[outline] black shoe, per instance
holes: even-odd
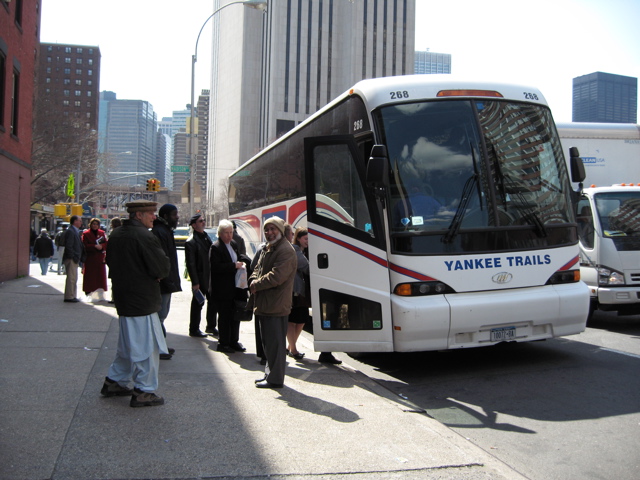
[[[261,382],[266,381],[267,375],[265,374],[264,376],[255,380],[254,379],[254,383],[256,383],[256,384]]]
[[[172,359],[172,354],[166,353],[160,353],[159,356],[160,360],[168,360]]]
[[[189,335],[190,337],[203,338],[207,337],[208,335],[200,331],[195,332],[189,333]]]
[[[217,347],[217,351],[219,352],[228,353],[234,353],[237,351],[232,348],[232,347],[225,345],[220,345],[220,343]]]
[[[168,353],[171,355],[175,354],[175,349],[173,348],[169,348],[168,346]]]
[[[217,338],[219,337],[219,332],[217,328],[207,328],[206,330],[205,328],[205,333]]]
[[[64,299],[64,302],[75,303],[77,303],[81,301],[77,298],[72,298],[74,299]]]
[[[136,388],[134,388],[132,396],[130,402],[130,407],[135,407],[156,406],[164,404],[164,399],[152,392],[144,392]]]
[[[240,352],[245,352],[246,350],[246,348],[239,342],[235,344],[230,347],[235,351]]]
[[[322,363],[326,363],[335,365],[339,365],[343,362],[334,357],[331,353],[321,353],[318,359],[318,361]]]
[[[105,381],[101,390],[101,394],[106,397],[119,396],[127,396],[133,394],[133,389],[123,387],[119,384],[108,377],[105,377]]]
[[[283,388],[284,384],[279,384],[271,383],[265,380],[262,381],[257,383],[254,385],[258,388],[269,388],[276,389]]]
[[[288,354],[288,355],[296,360],[301,360],[305,355],[304,353],[296,352],[298,353],[293,353],[289,351]]]

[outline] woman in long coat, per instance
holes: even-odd
[[[90,222],[89,229],[85,230],[82,235],[82,240],[86,253],[86,258],[83,270],[83,290],[88,297],[93,292],[99,290],[107,291],[107,277],[106,272],[105,257],[107,245],[107,238],[104,230],[100,229],[100,220],[94,217]]]

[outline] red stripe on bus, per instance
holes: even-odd
[[[347,249],[368,259],[388,269],[388,263],[386,260],[371,253],[340,240],[313,229],[309,229],[309,233],[313,235],[317,236],[337,245]]]
[[[566,264],[557,271],[565,271],[570,269],[574,266],[579,262],[579,256],[576,256]]]
[[[391,270],[395,272],[415,279],[421,281],[437,281],[436,279],[408,269],[392,263],[391,266]]]

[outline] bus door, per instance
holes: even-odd
[[[390,284],[384,227],[373,196],[365,186],[365,163],[352,136],[305,137],[305,166],[309,244],[310,282],[313,318],[314,347],[316,351],[358,352],[393,351],[393,331],[390,302]]]

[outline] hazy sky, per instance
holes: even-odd
[[[572,78],[598,71],[640,78],[640,0],[538,0],[531,2],[508,0],[416,0],[416,49],[452,54],[452,73],[479,78],[523,83],[540,88],[550,105],[555,119],[560,122],[571,122]],[[119,99],[140,99],[150,101],[159,119],[183,108],[190,100],[191,58],[199,30],[212,11],[212,0],[130,0],[125,4],[104,0],[42,0],[41,42],[99,46],[102,54],[100,89],[114,91]],[[198,47],[198,61],[196,65],[196,95],[204,88],[209,88],[211,27],[209,23],[203,31]],[[246,8],[239,5],[233,5],[226,8]]]

